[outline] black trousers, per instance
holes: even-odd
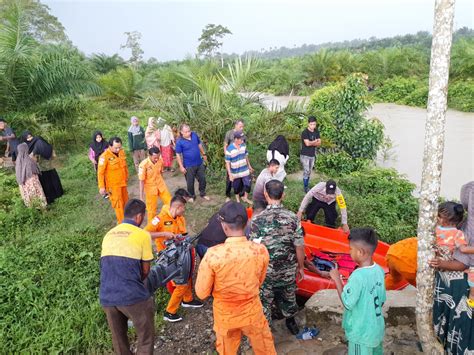
[[[325,226],[332,228],[336,228],[336,221],[338,214],[336,208],[336,201],[330,204],[321,201],[313,197],[311,203],[307,206],[306,213],[306,217],[313,222],[315,218],[320,209],[323,209],[325,217]]]
[[[226,190],[225,192],[226,196],[230,198],[231,196],[231,192],[233,185],[229,178],[228,172],[226,170]]]
[[[196,198],[194,184],[196,178],[198,180],[199,188],[200,195],[201,197],[206,195],[206,182],[205,171],[206,169],[204,164],[199,165],[201,166],[186,167],[186,172],[185,177],[188,191],[192,197],[192,198]]]

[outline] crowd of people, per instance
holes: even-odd
[[[200,233],[195,248],[200,260],[194,295],[192,275],[185,284],[172,287],[171,297],[165,310],[158,310],[168,322],[181,322],[180,308],[201,308],[204,300],[212,296],[216,349],[221,354],[237,354],[242,335],[247,336],[256,354],[276,354],[271,328],[273,318],[284,319],[289,332],[296,335],[302,331],[294,318],[299,309],[296,300],[297,282],[303,278],[305,268],[333,281],[345,310],[343,322],[350,354],[378,354],[383,352],[384,320],[381,309],[386,299],[386,290],[404,279],[416,286],[416,238],[405,239],[391,246],[386,256],[390,272],[386,278],[382,268],[374,262],[373,255],[378,243],[377,233],[371,228],[349,228],[346,203],[340,188],[332,178],[310,186],[310,177],[321,141],[315,117],[308,117],[307,127],[301,134],[300,160],[302,164],[304,197],[296,214],[284,208],[286,171],[285,166],[290,156],[289,145],[284,136],[278,135],[266,150],[267,165],[257,176],[252,193],[253,174],[244,121],[239,119],[224,137],[223,148],[226,176],[226,202],[210,219],[207,225]],[[129,199],[128,184],[129,173],[122,139],[116,136],[106,140],[100,131],[93,132],[88,155],[97,175],[99,193],[109,200],[116,216],[117,224],[104,238],[101,253],[100,302],[105,312],[112,335],[114,350],[118,353],[131,353],[127,336],[127,320],[132,320],[138,338],[137,349],[139,353],[153,353],[155,303],[146,285],[149,272],[156,254],[166,248],[168,241],[187,234],[186,206],[197,199],[194,184],[197,179],[200,199],[211,200],[206,191],[206,172],[207,156],[201,138],[186,124],[180,124],[177,136],[162,118],[149,118],[146,130],[141,126],[138,117],[132,117],[128,132],[128,145],[139,182],[139,199]],[[437,270],[434,315],[435,331],[446,349],[457,347],[456,353],[473,350],[474,336],[472,313],[474,306],[474,271],[473,264],[474,246],[474,181],[462,187],[461,203],[445,202],[439,206],[436,249],[437,257],[429,262]],[[0,120],[0,140],[8,141],[7,152],[16,162],[16,176],[25,204],[45,206],[63,193],[59,179],[51,163],[55,154],[51,145],[42,138],[25,132],[19,140],[4,120]],[[358,265],[344,286],[337,268],[327,272],[319,270],[305,255],[302,219],[314,220],[320,209],[324,211],[324,222],[327,227],[337,228],[338,208],[341,215],[341,229],[349,234],[350,257]],[[175,153],[178,168],[183,175],[186,188],[180,188],[171,194],[167,186],[164,172],[173,170]],[[252,207],[250,220],[247,206]],[[163,206],[157,211],[159,200]],[[465,209],[469,216],[464,219]]]
[[[3,118],[0,118],[0,141],[6,142],[5,156],[11,158],[15,167],[16,178],[24,204],[28,207],[44,208],[58,198],[63,195],[63,188],[58,174],[55,168],[55,153],[51,144],[40,136],[35,136],[29,131],[24,131],[19,139],[12,129]]]

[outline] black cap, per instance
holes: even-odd
[[[218,213],[220,220],[226,223],[235,223],[239,221],[239,220],[246,223],[248,219],[246,208],[241,204],[233,201],[229,201],[222,206]]]
[[[239,139],[244,138],[244,133],[241,131],[236,131],[238,132],[234,132],[234,139],[238,138]]]
[[[328,180],[326,183],[326,193],[329,194],[335,194],[336,188],[336,182],[333,180]]]

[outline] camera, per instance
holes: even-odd
[[[152,266],[146,281],[146,284],[150,293],[154,293],[160,287],[164,287],[166,283],[172,280],[178,285],[183,285],[187,283],[192,273],[193,269],[192,244],[200,235],[193,237],[186,237],[179,235],[173,240],[169,240],[165,242],[166,248],[160,251],[155,261],[155,265]]]

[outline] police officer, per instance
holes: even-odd
[[[267,208],[257,217],[253,221],[250,233],[250,239],[265,245],[268,250],[270,257],[266,278],[260,290],[260,295],[265,314],[269,322],[271,321],[272,305],[286,318],[286,325],[292,334],[297,334],[299,330],[294,318],[298,310],[296,302],[296,282],[304,277],[304,246],[303,231],[299,220],[295,214],[282,206],[284,187],[283,183],[277,180],[270,180],[265,185],[264,195],[268,203]]]

